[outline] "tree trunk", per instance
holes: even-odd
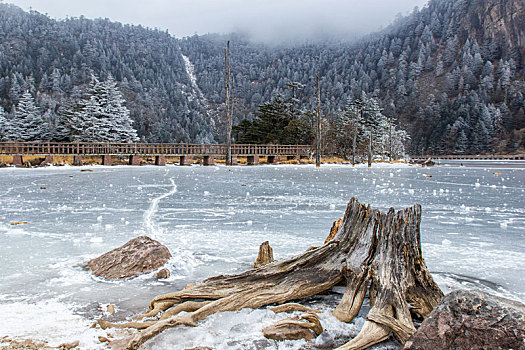
[[[357,131],[354,131],[353,141],[352,150],[352,166],[356,165],[355,164],[355,159],[356,147]]]
[[[372,165],[372,131],[370,131],[370,135],[368,149],[368,167],[371,167]]]
[[[335,236],[320,247],[310,249],[298,256],[285,260],[276,262],[236,275],[219,276],[207,279],[200,284],[189,284],[182,291],[158,296],[151,302],[147,311],[142,317],[153,317],[164,311],[171,316],[155,321],[144,322],[144,326],[137,327],[137,322],[126,324],[111,324],[105,321],[103,326],[131,327],[144,329],[133,337],[126,345],[126,349],[136,349],[147,340],[168,328],[180,325],[196,326],[199,321],[217,312],[240,310],[244,308],[258,308],[271,304],[279,304],[312,296],[325,291],[340,282],[346,282],[346,292],[333,314],[341,321],[350,322],[356,317],[369,290],[371,308],[360,334],[339,349],[362,349],[387,339],[392,332],[403,344],[415,330],[411,317],[425,318],[441,299],[442,293],[433,280],[423,260],[420,241],[421,206],[417,205],[397,212],[392,207],[386,214],[361,204],[353,197],[348,204],[344,218]],[[182,316],[177,316],[180,304],[199,300],[202,304],[191,303],[193,311]]]

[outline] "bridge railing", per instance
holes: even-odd
[[[498,155],[490,154],[485,155],[433,155],[419,156],[415,155],[410,157],[411,160],[418,161],[423,161],[428,159],[437,160],[525,160],[525,154]]]
[[[0,142],[0,154],[9,155],[15,154],[26,155],[163,155],[167,156],[194,155],[199,156],[212,155],[217,156],[226,154],[226,145],[222,144],[200,144],[178,143],[67,143],[41,142]],[[306,156],[311,154],[312,150],[312,146],[308,145],[268,145],[246,144],[232,144],[232,154],[239,156],[248,155],[271,156]]]

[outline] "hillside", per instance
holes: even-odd
[[[36,12],[27,13],[15,6],[0,3],[0,106],[9,112],[25,91],[30,90],[36,98],[42,113],[47,113],[50,118],[61,112],[60,107],[67,103],[68,99],[78,97],[86,88],[91,78],[91,72],[104,79],[110,74],[118,81],[139,134],[143,140],[169,142],[175,140],[179,141],[214,142],[213,122],[208,116],[202,100],[192,83],[177,41],[166,33],[137,26],[124,25],[100,19],[90,20],[83,18],[56,21]]]
[[[235,121],[251,117],[259,104],[269,101],[275,93],[291,94],[284,89],[288,81],[298,81],[306,86],[296,94],[299,107],[312,110],[315,98],[315,73],[320,70],[323,108],[328,119],[341,111],[347,102],[364,92],[381,99],[385,114],[397,119],[399,127],[408,131],[413,139],[409,148],[412,153],[467,153],[514,152],[525,145],[525,60],[525,8],[523,0],[432,0],[426,7],[398,20],[391,26],[356,43],[332,42],[264,45],[235,34],[194,36],[178,40],[163,32],[101,20],[71,19],[56,21],[35,12],[27,13],[11,5],[0,4],[0,105],[9,112],[25,90],[32,89],[42,112],[60,113],[60,106],[80,93],[89,81],[91,71],[103,78],[112,73],[125,97],[140,138],[149,141],[221,142],[223,138],[222,106],[224,98],[224,49],[226,40],[232,40],[232,73],[234,77]]]
[[[342,109],[348,100],[357,97],[364,91],[380,98],[387,114],[398,119],[399,126],[406,129],[412,137],[410,148],[411,153],[460,153],[513,152],[525,145],[523,133],[525,126],[525,77],[524,66],[525,14],[523,1],[492,1],[484,0],[468,1],[434,0],[428,6],[397,22],[382,32],[370,36],[356,44],[340,43],[306,44],[290,47],[265,47],[234,37],[232,64],[236,79],[236,93],[244,110],[253,110],[259,104],[270,99],[277,91],[282,91],[287,81],[299,81],[307,86],[298,95],[305,108],[313,108],[315,92],[314,76],[317,70],[321,71],[322,82],[323,107],[330,116]],[[200,87],[212,101],[220,102],[221,68],[225,38],[214,36],[195,36],[181,41],[181,49],[195,64]]]

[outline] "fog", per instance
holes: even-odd
[[[88,18],[108,18],[113,21],[131,24],[136,24],[168,31],[177,38],[195,34],[241,32],[252,35],[256,39],[267,41],[317,38],[327,34],[348,36],[359,35],[375,31],[391,23],[398,13],[405,15],[413,10],[415,6],[423,7],[428,0],[396,0],[392,1],[376,0],[223,0],[178,0],[174,1],[164,0],[98,0],[82,1],[60,0],[9,0],[26,11],[31,8],[54,18],[78,17],[82,15]]]

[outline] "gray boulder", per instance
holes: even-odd
[[[109,279],[120,279],[132,277],[151,272],[165,264],[171,257],[171,255],[167,247],[156,241],[146,236],[141,236],[131,240],[121,247],[112,250],[88,262],[88,266],[95,275]]]
[[[404,349],[416,350],[455,349],[459,350],[484,349],[525,349],[525,305],[514,301],[481,292],[460,290],[452,292],[444,297],[438,305],[425,320],[417,331],[406,343]]]

